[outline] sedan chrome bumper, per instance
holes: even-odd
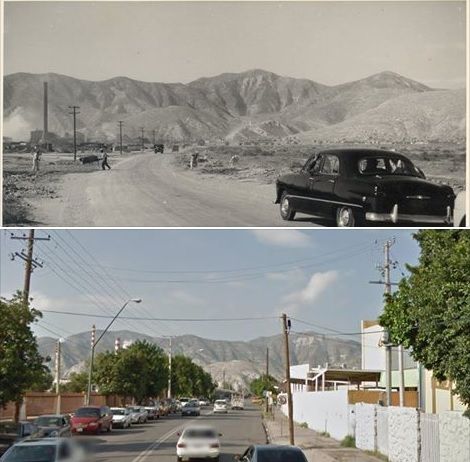
[[[420,223],[439,224],[452,225],[453,221],[451,206],[447,206],[447,212],[445,216],[431,215],[402,214],[398,212],[398,204],[395,204],[391,212],[389,213],[366,212],[365,217],[367,221],[380,222],[389,222],[393,223],[404,222]]]

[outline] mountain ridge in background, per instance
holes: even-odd
[[[270,374],[278,378],[284,377],[283,336],[279,335],[258,338],[248,341],[231,341],[207,339],[193,335],[180,335],[172,339],[172,355],[181,354],[189,356],[211,374],[217,382],[222,383],[223,378],[238,387],[246,387],[250,381],[264,373],[266,368],[266,351],[269,347],[269,364]],[[343,364],[357,368],[361,366],[361,347],[359,342],[327,336],[312,332],[303,334],[290,333],[291,365],[309,363],[313,366],[329,364],[339,366]],[[67,377],[72,372],[82,370],[90,354],[90,332],[83,332],[65,338],[61,346],[62,356],[63,377]],[[121,345],[138,340],[146,340],[159,346],[168,353],[168,338],[154,337],[125,330],[106,333],[96,349],[98,353],[104,351],[113,351],[116,338],[120,339]],[[44,357],[49,356],[53,359],[56,339],[41,336],[38,340],[40,354]],[[53,363],[48,365],[53,370]]]
[[[449,140],[465,138],[465,91],[436,90],[393,72],[386,71],[355,81],[332,86],[324,85],[311,80],[286,77],[259,69],[238,73],[226,73],[211,77],[204,77],[185,84],[175,83],[143,82],[126,77],[116,77],[101,81],[82,80],[54,73],[46,74],[15,73],[4,77],[4,130],[6,137],[22,132],[24,138],[29,139],[29,132],[42,127],[43,81],[49,82],[49,130],[60,136],[72,133],[72,119],[69,113],[68,105],[79,105],[78,130],[89,140],[116,140],[118,120],[123,120],[126,135],[136,139],[140,136],[140,126],[148,132],[155,130],[157,139],[166,142],[189,142],[198,140],[239,142],[276,139],[287,140],[292,137],[299,141],[322,137],[331,138],[337,125],[350,122],[388,102],[394,102],[385,108],[389,111],[388,127],[378,130],[373,117],[366,118],[369,133],[385,133],[386,137],[399,141],[406,135],[423,141],[437,136]],[[400,130],[400,116],[404,111],[412,120],[414,105],[428,107],[421,115],[424,122],[411,131]],[[445,129],[434,131],[434,126],[443,116],[449,119],[448,126],[452,128],[448,134]],[[341,125],[339,137],[350,136],[351,129],[345,131]],[[428,96],[438,91],[443,96],[435,101]],[[462,102],[457,103],[458,111],[453,108],[457,99]],[[305,138],[301,137],[304,132],[312,132]],[[351,133],[357,139],[364,135]],[[411,102],[406,96],[413,96]]]

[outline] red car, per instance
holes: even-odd
[[[112,429],[112,414],[108,406],[87,406],[77,409],[71,419],[71,430],[73,434],[82,433],[93,433],[98,434],[104,430],[110,432]]]

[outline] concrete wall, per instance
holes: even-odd
[[[290,374],[291,378],[299,379],[303,379],[303,380],[307,379],[307,376],[310,369],[310,365],[308,364],[302,364],[300,365],[291,366],[290,369]]]
[[[356,424],[356,446],[363,450],[376,451],[376,406],[372,404],[360,403],[355,404]]]
[[[440,462],[470,462],[470,419],[463,417],[461,412],[449,411],[439,414],[440,455]]]
[[[303,392],[293,393],[293,408],[294,420],[299,423],[307,422],[309,428],[320,432],[327,432],[334,438],[340,440],[349,434],[350,416],[348,402],[348,394],[347,390],[337,390],[339,391],[316,392]],[[287,406],[282,406],[283,413],[287,413]]]
[[[388,418],[389,428],[389,453],[388,455],[390,462],[419,462],[419,414],[417,410],[411,408],[389,407],[389,414]]]

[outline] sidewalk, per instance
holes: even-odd
[[[303,450],[309,462],[382,462],[387,459],[381,459],[355,448],[343,448],[337,440],[328,437],[322,436],[318,433],[310,429],[301,427],[297,424],[294,425],[295,444]],[[265,417],[263,421],[266,429],[269,442],[275,444],[289,444],[288,420],[278,409],[274,409],[274,420],[271,416]]]

